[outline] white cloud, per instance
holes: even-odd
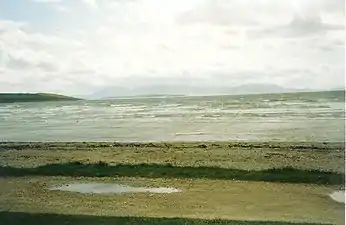
[[[83,0],[86,4],[92,8],[98,8],[98,5],[96,0]]]
[[[31,2],[37,3],[44,4],[53,9],[54,9],[59,12],[66,13],[71,12],[72,10],[70,7],[66,6],[66,3],[69,1],[63,0],[31,0]]]
[[[31,0],[32,2],[43,3],[59,3],[65,1],[63,0]]]
[[[326,88],[337,86],[344,78],[344,31],[342,22],[344,17],[343,9],[336,6],[341,4],[339,0],[323,1],[285,1],[263,0],[254,1],[246,0],[210,0],[204,1],[120,0],[114,1],[106,0],[92,1],[82,0],[81,2],[96,10],[81,9],[75,6],[68,20],[72,23],[59,25],[59,31],[50,32],[42,30],[32,31],[30,21],[18,23],[7,20],[0,21],[0,88],[4,88],[10,82],[13,88],[40,91],[59,91],[72,94],[86,93],[111,84],[118,85],[137,86],[143,83],[167,83],[175,81],[184,83],[188,80],[205,85],[234,85],[250,82],[272,82],[285,86],[297,87]],[[4,74],[10,74],[11,80],[4,79]],[[79,19],[84,23],[75,23]]]

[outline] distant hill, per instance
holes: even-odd
[[[299,92],[311,91],[306,89],[300,89],[286,88],[271,84],[249,84],[231,87],[229,86],[218,86],[214,87],[206,86],[196,86],[183,84],[181,85],[174,85],[165,84],[161,85],[155,85],[143,86],[134,88],[130,88],[117,86],[108,87],[104,89],[100,90],[88,97],[93,98],[108,98],[121,97],[140,96],[171,95],[169,96],[176,95],[238,95],[253,94],[276,93]]]
[[[53,101],[67,101],[80,100],[77,98],[69,97],[67,96],[54,94],[44,93],[0,93],[0,103],[5,103],[24,102],[34,102]]]
[[[256,94],[275,93],[282,93],[301,92],[305,92],[310,91],[312,90],[306,89],[302,89],[290,88],[282,87],[277,85],[271,84],[245,84],[240,86],[232,87],[230,90],[230,94]]]

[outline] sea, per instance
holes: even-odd
[[[101,100],[88,100],[53,102],[7,103],[0,104],[0,141],[40,141],[44,142],[53,141],[103,141],[136,142],[183,141],[268,141],[300,142],[304,141],[333,142],[345,142],[345,91],[330,91],[328,92],[269,94],[222,96],[150,96],[117,98]]]

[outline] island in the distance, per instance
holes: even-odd
[[[79,100],[81,99],[62,95],[47,93],[0,93],[0,103],[6,103],[25,102],[34,102],[53,101],[70,101]]]

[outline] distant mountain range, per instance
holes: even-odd
[[[232,95],[253,94],[276,93],[301,92],[312,91],[308,89],[301,89],[287,88],[276,85],[270,84],[246,84],[238,86],[230,87],[226,86],[216,87],[207,87],[184,85],[155,85],[132,88],[114,86],[103,89],[94,93],[88,97],[96,99],[103,98],[125,97],[138,96],[179,95]]]

